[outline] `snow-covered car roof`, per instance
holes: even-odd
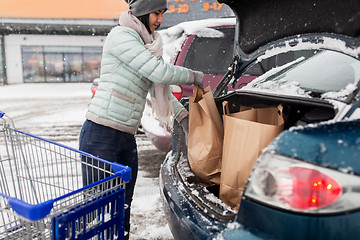
[[[222,26],[235,26],[236,20],[233,16],[228,18],[215,18],[200,20],[183,22],[172,27],[165,29],[159,31],[162,37],[164,45],[163,54],[163,58],[165,62],[170,62],[177,52],[181,50],[181,46],[188,35],[196,34],[197,36],[202,37],[215,38],[223,36],[223,33],[213,28],[215,27]]]

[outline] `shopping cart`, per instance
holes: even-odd
[[[21,131],[15,128],[13,120],[0,111],[0,231],[0,239],[124,239],[124,231],[125,185],[131,178],[131,171],[129,167],[107,161],[86,153]]]

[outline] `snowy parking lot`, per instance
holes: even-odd
[[[13,119],[15,123],[16,128],[33,134],[77,149],[80,130],[85,118],[87,106],[91,98],[90,83],[41,83],[37,84],[24,84],[0,86],[0,110]],[[166,219],[162,210],[162,204],[160,200],[158,178],[159,168],[166,154],[158,150],[149,142],[144,134],[136,135],[139,153],[139,174],[135,189],[135,194],[132,208],[131,231],[131,239],[157,239],[162,240],[173,239],[167,224]]]

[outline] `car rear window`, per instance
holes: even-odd
[[[186,57],[185,57],[183,65],[188,68],[195,70],[204,72],[206,74],[224,74],[231,62],[233,54],[234,36],[234,28],[218,28],[218,30],[224,33],[223,37],[219,38],[202,37],[196,36],[188,50]]]

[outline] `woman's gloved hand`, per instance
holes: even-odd
[[[198,88],[203,88],[204,75],[203,72],[191,70],[190,69],[191,79],[193,79],[193,84],[197,85],[200,87]]]

